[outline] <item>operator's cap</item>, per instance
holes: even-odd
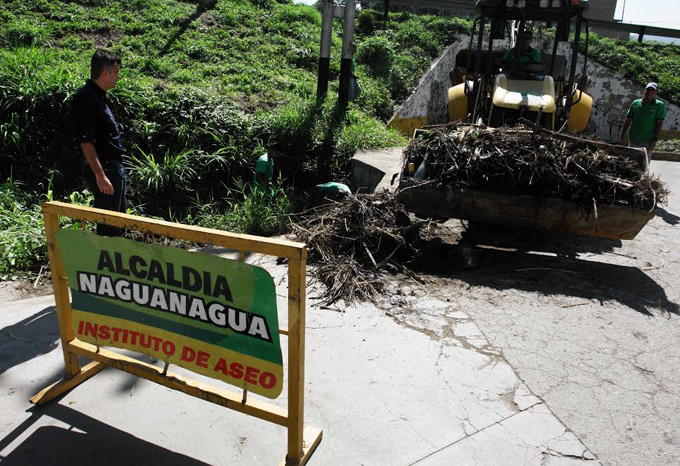
[[[651,82],[646,85],[645,90],[649,89],[650,88],[654,89],[654,90],[658,91],[658,84],[654,82]]]

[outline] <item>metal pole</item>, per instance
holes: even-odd
[[[485,25],[485,16],[482,16],[480,20],[480,29],[478,33],[477,54],[475,60],[475,68],[473,82],[474,82],[475,102],[472,114],[472,123],[476,123],[477,113],[481,92],[486,92],[486,90],[482,89],[482,82],[479,78],[481,63],[484,29]]]
[[[317,89],[317,99],[323,99],[327,96],[329,78],[330,62],[330,56],[332,37],[332,33],[333,11],[334,7],[333,0],[323,0],[322,27],[319,60],[319,69]]]
[[[351,73],[352,55],[352,46],[354,34],[356,6],[355,0],[346,0],[345,4],[344,19],[342,58],[341,62],[339,94],[339,104],[341,109],[346,110],[348,103],[349,89]]]
[[[576,19],[576,26],[574,38],[573,52],[570,67],[570,73],[566,90],[567,94],[567,98],[565,108],[567,118],[570,112],[570,108],[573,101],[573,89],[574,79],[578,58],[578,54],[580,46],[580,36],[582,21],[581,15],[579,14]]]

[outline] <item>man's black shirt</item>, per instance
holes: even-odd
[[[77,143],[90,142],[94,144],[98,156],[101,162],[112,160],[121,161],[124,148],[116,120],[108,105],[105,91],[89,78],[85,85],[78,90],[73,99],[72,107],[74,135]]]

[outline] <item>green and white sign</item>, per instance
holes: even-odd
[[[283,373],[275,290],[273,278],[262,268],[206,254],[164,246],[150,246],[122,238],[108,238],[81,231],[59,230],[57,239],[72,295],[73,325],[76,338],[101,346],[110,346],[134,350],[270,398],[277,398],[282,391]]]

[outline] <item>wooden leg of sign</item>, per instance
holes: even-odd
[[[288,308],[289,312],[288,317],[289,322],[288,335],[289,362],[288,381],[288,445],[286,458],[283,464],[292,465],[300,465],[305,464],[322,438],[322,432],[319,428],[309,427],[303,431],[304,417],[304,378],[305,356],[306,286],[306,250],[302,249],[300,256],[289,260],[288,276],[289,288]]]
[[[292,466],[305,465],[309,460],[322,439],[323,433],[321,429],[311,426],[307,426],[304,430],[303,455],[300,460],[294,462],[286,460],[281,462],[279,466]]]
[[[43,205],[43,213],[45,225],[46,235],[55,299],[58,322],[60,332],[62,348],[65,362],[65,379],[69,379],[81,373],[77,355],[69,352],[67,344],[75,338],[72,326],[72,314],[68,291],[68,286],[59,249],[56,242],[56,234],[59,228],[59,219],[58,215],[47,213]]]
[[[82,370],[77,374],[68,379],[65,378],[45,388],[31,398],[30,402],[37,405],[43,405],[56,398],[68,391],[74,388],[81,383],[85,381],[107,367],[107,365],[96,361],[93,361],[82,368]]]

